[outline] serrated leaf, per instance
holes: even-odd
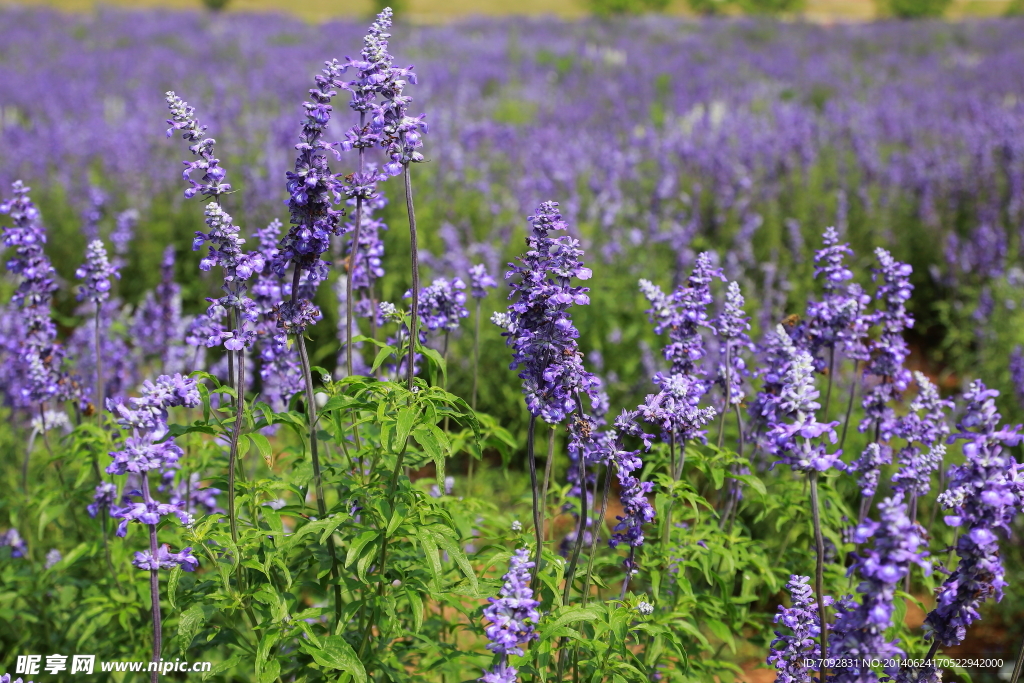
[[[398,414],[396,424],[396,431],[394,445],[396,450],[404,447],[415,424],[419,412],[416,408],[410,407],[403,407]]]
[[[262,682],[263,678],[262,674],[270,654],[271,648],[275,645],[281,634],[276,630],[272,631],[264,632],[259,642],[256,653],[255,670],[258,679]]]
[[[715,636],[727,644],[732,652],[736,653],[736,646],[732,631],[725,623],[715,619],[708,619],[707,622],[708,627]]]
[[[214,606],[207,604],[194,604],[179,617],[178,636],[179,651],[184,657],[188,648],[205,623],[217,610]]]
[[[433,526],[428,531],[435,533],[435,539],[438,545],[446,551],[451,559],[453,559],[462,572],[470,582],[474,592],[478,591],[477,579],[474,571],[462,547],[453,539],[443,534],[436,532]]]

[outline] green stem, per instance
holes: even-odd
[[[824,546],[820,514],[818,488],[818,471],[812,471],[809,475],[810,492],[816,554],[815,589],[815,598],[817,603],[819,619],[819,624],[827,625],[826,608],[824,601],[823,584],[824,558]],[[827,628],[820,628],[820,652],[822,656],[822,664],[820,668],[820,683],[826,683],[828,676],[828,668],[825,664],[829,651],[827,645]]]
[[[316,428],[317,419],[315,397],[309,360],[304,337],[301,333],[296,336],[305,385],[307,417],[309,424],[309,436],[311,457],[319,518],[324,519],[327,513],[318,450]],[[338,565],[333,535],[328,535],[327,542],[328,551],[331,559],[331,567],[330,574],[334,589],[334,603],[335,626],[339,625],[341,621],[342,604]]]
[[[405,196],[410,235],[411,269],[412,278],[411,295],[411,306],[410,345],[408,363],[408,389],[411,393],[414,389],[415,359],[415,349],[418,341],[419,305],[419,275],[417,229],[413,199],[413,194],[408,162],[403,167],[403,173]]]
[[[533,521],[534,521],[536,545],[532,580],[531,584],[536,584],[543,548],[543,520],[540,512],[541,494],[538,483],[535,449],[536,416],[531,413],[528,424],[527,439],[527,457],[531,480]]]
[[[473,378],[471,398],[471,407],[475,412],[477,405],[478,381],[479,357],[479,347],[481,323],[480,319],[481,311],[481,299],[476,299],[475,324],[475,329],[473,351]]]

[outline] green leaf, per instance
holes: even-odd
[[[273,452],[269,441],[266,436],[258,433],[245,434],[247,437],[258,450],[269,468],[273,463]]]
[[[454,560],[462,572],[470,582],[475,593],[479,589],[475,573],[462,547],[453,539],[445,535],[435,531],[436,525],[429,528],[428,532],[436,533],[435,537],[437,544],[447,552],[450,558]]]
[[[264,670],[265,666],[270,655],[271,648],[275,645],[281,634],[276,630],[264,632],[260,640],[257,648],[255,664],[255,671],[258,679],[262,683]]]
[[[395,450],[404,447],[414,426],[419,413],[418,409],[411,407],[403,407],[399,412],[397,418],[395,441]]]
[[[415,532],[424,552],[428,567],[432,574],[436,588],[440,589],[442,570],[437,543],[431,534],[425,528],[419,527]]]
[[[197,603],[193,605],[179,617],[178,638],[179,650],[183,658],[192,642],[205,623],[217,610],[213,605]]]
[[[706,623],[715,636],[727,644],[732,652],[736,653],[736,646],[732,631],[726,624],[718,620],[712,619],[708,619]]]
[[[347,551],[344,567],[349,567],[361,554],[366,545],[372,541],[377,537],[378,532],[374,530],[370,530],[363,533],[350,545]]]
[[[584,608],[580,607],[566,606],[556,612],[555,620],[551,622],[545,621],[543,624],[544,633],[543,638],[547,640],[549,631],[556,629],[567,624],[579,621],[592,621],[598,619],[599,615],[595,608]]]
[[[307,643],[303,643],[303,649],[312,656],[315,661],[322,666],[329,669],[340,670],[350,674],[357,683],[366,683],[367,678],[365,669],[353,649],[343,637],[339,635],[324,638],[323,647],[319,649]]]
[[[410,588],[406,588],[405,592],[410,604],[410,609],[412,613],[414,625],[413,633],[418,633],[422,627],[423,623],[423,618],[424,608],[422,598],[417,590]]]
[[[236,666],[240,663],[241,659],[240,655],[235,655],[230,658],[213,666],[210,670],[203,673],[202,676],[202,680],[205,681],[218,674],[228,671]]]
[[[172,570],[169,577],[167,590],[167,594],[171,607],[176,609],[175,599],[176,589],[183,571],[181,565],[177,565]]]
[[[379,350],[370,369],[371,374],[376,372],[376,371],[388,357],[395,353],[395,350],[391,347],[385,346]]]

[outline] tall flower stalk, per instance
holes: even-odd
[[[355,202],[355,216],[346,274],[347,292],[345,319],[347,334],[345,347],[346,369],[348,376],[353,373],[353,347],[351,339],[355,301],[355,278],[362,237],[365,203],[376,198],[376,184],[388,177],[374,170],[366,171],[365,156],[366,150],[380,144],[383,119],[378,114],[377,99],[384,91],[389,82],[393,58],[388,52],[388,31],[392,22],[392,9],[384,8],[366,34],[360,60],[350,60],[342,69],[355,68],[358,77],[340,86],[353,93],[349,106],[359,114],[359,123],[348,131],[340,146],[346,150],[356,149],[358,153],[358,171],[347,177],[344,191],[349,200]]]
[[[176,130],[182,132],[182,138],[192,143],[189,148],[197,160],[184,162],[186,169],[182,175],[191,185],[185,192],[186,199],[198,194],[212,198],[205,208],[205,221],[209,232],[196,231],[192,246],[196,251],[209,242],[208,254],[200,262],[201,270],[208,271],[214,266],[221,266],[223,273],[223,297],[209,300],[208,316],[214,317],[224,310],[228,315],[228,329],[210,336],[205,342],[208,347],[223,345],[228,354],[230,383],[234,386],[235,420],[231,434],[228,467],[229,522],[232,541],[238,543],[237,514],[235,507],[235,483],[239,442],[244,418],[245,370],[245,350],[251,347],[257,336],[253,327],[259,317],[258,306],[248,295],[246,281],[263,270],[266,262],[261,251],[246,253],[241,250],[245,240],[239,236],[240,229],[218,203],[220,196],[231,191],[231,185],[225,182],[226,172],[214,154],[215,139],[204,137],[206,129],[195,117],[195,110],[173,92],[168,92],[166,100],[172,116],[167,122],[171,127],[166,131],[169,138]],[[191,175],[197,172],[204,173],[198,182]]]
[[[84,280],[77,297],[79,301],[89,301],[95,305],[94,323],[95,363],[94,401],[97,406],[104,405],[102,369],[102,358],[103,352],[101,336],[102,304],[109,299],[111,287],[111,279],[120,277],[117,269],[110,264],[103,242],[97,239],[89,243],[86,254],[86,263],[77,269],[75,277]]]
[[[523,646],[540,637],[534,628],[540,619],[539,601],[533,599],[533,591],[530,587],[530,570],[535,564],[529,560],[529,550],[521,547],[512,554],[509,571],[503,577],[504,583],[497,598],[489,598],[490,604],[483,609],[484,617],[490,622],[485,631],[489,642],[486,648],[495,653],[498,659],[490,670],[486,670],[478,680],[484,683],[513,683],[517,681],[518,670],[509,664],[508,655],[524,656]]]
[[[332,207],[341,200],[342,183],[329,167],[326,152],[337,153],[333,144],[322,140],[332,112],[331,101],[344,84],[341,78],[344,67],[336,59],[325,63],[325,68],[315,78],[315,87],[309,90],[311,100],[304,103],[305,115],[294,170],[287,173],[288,202],[291,225],[271,263],[274,272],[283,277],[292,265],[291,298],[278,304],[277,312],[279,329],[294,338],[297,345],[304,383],[311,458],[319,516],[323,518],[327,512],[317,440],[317,410],[309,357],[305,341],[305,330],[322,318],[319,308],[310,300],[313,288],[327,277],[328,267],[321,257],[329,248],[330,237],[340,235],[342,212]],[[327,543],[331,561],[330,575],[334,586],[335,620],[340,623],[342,606],[338,564],[333,537],[328,535]]]
[[[110,409],[121,428],[128,432],[123,449],[110,453],[114,461],[105,469],[109,474],[122,475],[133,473],[141,479],[141,489],[126,493],[122,506],[111,509],[111,515],[121,520],[117,530],[118,537],[125,537],[130,522],[138,522],[147,526],[149,542],[147,551],[136,552],[132,563],[136,568],[150,571],[150,590],[154,648],[152,662],[161,660],[162,644],[162,627],[158,570],[179,567],[193,572],[199,564],[188,547],[177,553],[171,553],[167,545],[158,546],[157,525],[163,516],[176,515],[182,524],[191,524],[191,517],[179,506],[155,501],[150,492],[149,473],[154,470],[173,469],[182,455],[182,450],[167,437],[169,430],[167,423],[168,410],[173,407],[197,407],[201,401],[195,380],[176,375],[163,375],[154,382],[144,382],[140,397],[110,404]],[[156,683],[159,671],[152,671],[151,682]]]
[[[591,394],[599,388],[596,378],[584,369],[577,341],[579,334],[571,319],[571,306],[589,304],[588,288],[571,285],[573,279],[588,280],[593,273],[583,265],[578,241],[567,235],[553,237],[550,232],[568,230],[555,202],[545,202],[539,206],[536,215],[529,217],[534,230],[527,238],[528,252],[511,266],[505,277],[511,281],[512,299],[507,320],[501,320],[507,345],[513,349],[512,370],[518,369],[530,418],[527,435],[527,458],[530,467],[536,540],[535,574],[539,567],[543,544],[543,521],[534,444],[536,422],[539,418],[552,425],[562,422],[578,409],[580,393]],[[583,532],[585,521],[581,521],[580,536]]]
[[[834,428],[839,422],[818,423],[816,415],[820,405],[816,400],[820,395],[814,384],[815,362],[808,350],[796,348],[783,326],[778,325],[775,336],[781,344],[782,353],[777,357],[782,366],[772,369],[781,378],[779,395],[769,397],[775,422],[770,425],[767,436],[769,452],[780,458],[778,462],[790,465],[794,472],[805,473],[808,478],[816,556],[815,593],[818,601],[819,623],[827,624],[826,605],[823,598],[824,545],[820,515],[819,488],[819,475],[835,465],[841,452],[829,453],[820,439],[826,435],[833,444],[838,440]],[[827,633],[825,629],[820,632],[821,652],[828,652]],[[821,683],[827,680],[827,667],[823,664],[820,670]]]

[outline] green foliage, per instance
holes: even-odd
[[[940,17],[947,11],[953,0],[885,0],[883,10],[895,17],[906,19],[912,19]]]
[[[667,8],[669,0],[587,0],[588,6],[593,13],[602,16],[627,15],[636,15],[651,12],[661,12]]]
[[[231,0],[202,0],[205,7],[212,12],[219,12],[225,10],[229,4]]]

